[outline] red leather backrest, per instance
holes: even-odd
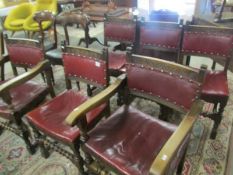
[[[36,65],[45,58],[44,57],[43,51],[41,48],[35,47],[26,46],[22,45],[14,44],[8,44],[7,47],[9,55],[10,61],[14,64],[20,65],[24,65],[28,67],[32,67]]]
[[[189,110],[193,102],[197,97],[199,90],[199,84],[196,82],[180,76],[180,75],[164,71],[165,70],[158,70],[136,64],[132,64],[128,63],[127,66],[127,72],[128,88],[133,91],[148,95],[153,97],[154,96],[174,104],[184,109],[185,110]]]
[[[104,27],[104,36],[106,40],[114,41],[119,42],[128,42],[133,43],[135,40],[136,24],[134,23],[125,24],[110,22],[105,22]]]
[[[152,46],[161,48],[172,49],[178,49],[180,46],[181,37],[182,29],[180,28],[159,27],[149,27],[142,25],[140,27],[140,48],[143,48],[143,46]]]
[[[63,62],[65,73],[66,76],[71,77],[76,77],[88,80],[89,81],[98,84],[102,86],[106,86],[107,85],[107,81],[106,62],[103,60],[95,60],[95,58],[88,57],[80,55],[76,55],[67,53],[64,53],[63,56]]]
[[[220,57],[227,58],[231,57],[232,46],[233,40],[233,35],[221,33],[209,32],[188,31],[187,31],[185,31],[184,34],[183,38],[182,53],[186,54],[191,53],[191,55],[215,56]]]

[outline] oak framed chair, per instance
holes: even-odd
[[[214,125],[210,137],[214,139],[217,133],[217,129],[221,121],[223,113],[229,97],[229,93],[227,75],[227,71],[231,60],[233,55],[232,49],[233,35],[233,29],[227,28],[209,26],[187,25],[184,28],[184,33],[179,63],[184,63],[184,55],[193,56],[199,56],[203,61],[209,58],[216,62],[220,61],[225,63],[225,64],[222,70],[217,70],[207,71],[206,77],[202,87],[201,98],[205,101],[214,104],[214,109],[213,113],[209,115],[204,115],[209,117],[214,120]]]
[[[164,59],[169,59],[169,60],[174,62],[178,62],[179,55],[180,53],[182,40],[183,30],[183,22],[181,19],[180,23],[170,22],[149,21],[147,22],[143,21],[139,21],[138,29],[139,31],[137,37],[138,37],[135,48],[135,53],[142,55],[143,55]]]
[[[14,73],[16,77],[3,81],[1,81],[0,86],[0,116],[5,121],[1,121],[0,124],[1,129],[6,129],[10,131],[23,138],[26,144],[28,150],[32,155],[35,151],[35,145],[31,141],[31,135],[29,130],[27,126],[23,120],[23,116],[30,111],[42,103],[46,98],[49,93],[53,98],[55,95],[51,81],[51,68],[49,62],[45,60],[44,61],[43,52],[38,41],[25,39],[16,39],[18,38],[11,39],[6,37],[6,44],[8,51],[8,57],[14,69]],[[42,83],[37,80],[30,80],[42,73],[46,76],[46,83]],[[16,66],[18,66],[31,69],[26,72],[19,75],[16,70]]]
[[[34,129],[35,136],[41,149],[41,153],[43,157],[48,158],[50,149],[58,152],[72,161],[78,167],[81,174],[84,174],[83,166],[83,162],[79,152],[80,134],[78,127],[72,127],[64,123],[67,116],[80,105],[90,98],[85,92],[76,88],[72,88],[71,80],[77,81],[76,80],[95,86],[99,89],[105,89],[109,84],[108,68],[107,49],[105,49],[101,52],[96,50],[78,47],[68,46],[64,46],[63,60],[67,90],[63,92],[50,101],[28,113],[26,116],[30,124]],[[88,116],[88,129],[90,129],[101,119],[103,115],[109,114],[109,103],[107,102],[98,106],[87,114]],[[58,142],[71,148],[71,151],[68,151],[53,142],[48,138],[52,138],[56,142]]]
[[[119,44],[114,47],[113,51],[109,52],[109,66],[110,74],[116,76],[117,76],[125,71],[124,65],[126,62],[126,52],[114,52],[117,50],[126,51],[126,47],[134,44],[136,40],[136,30],[137,20],[136,18],[128,19],[114,17],[106,15],[105,14],[104,29],[104,45],[109,47],[109,43],[116,42]]]
[[[85,154],[85,164],[89,172],[94,172],[98,174],[109,174],[109,169],[117,174],[133,175],[162,174],[174,173],[185,152],[192,127],[202,109],[203,104],[199,99],[201,85],[206,71],[202,70],[200,72],[188,67],[168,61],[155,58],[132,54],[128,54],[126,69],[127,78],[125,100],[126,104],[121,106],[106,119],[94,127],[91,131],[87,132],[85,124],[86,122],[86,113],[92,109],[110,98],[116,92],[123,81],[118,79],[112,87],[106,89],[89,101],[81,105],[66,118],[66,122],[72,126],[77,126],[80,128],[82,137],[82,149]],[[160,103],[184,114],[184,118],[178,126],[163,121],[144,113],[128,104],[128,99],[129,95],[140,97]]]

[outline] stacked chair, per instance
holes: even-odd
[[[193,69],[184,66],[159,59],[137,55],[133,55],[129,53],[126,68],[127,82],[125,86],[125,105],[121,106],[106,119],[102,121],[88,133],[86,124],[88,120],[86,114],[93,109],[109,99],[116,92],[120,85],[125,84],[124,80],[117,79],[109,88],[104,90],[90,100],[81,105],[66,118],[66,123],[72,126],[78,126],[81,134],[81,147],[85,156],[85,165],[88,170],[88,174],[92,172],[99,174],[107,174],[109,169],[118,174],[131,174],[135,175],[148,174],[165,174],[174,173],[185,152],[190,135],[190,132],[193,125],[202,109],[202,103],[199,99],[201,86],[205,70],[199,72]],[[142,112],[129,104],[131,96],[141,97],[169,107],[186,115],[178,126],[174,125],[158,119]]]
[[[0,121],[1,128],[7,129],[18,135],[23,138],[30,153],[34,153],[35,149],[34,145],[30,141],[30,134],[28,129],[22,119],[25,114],[43,102],[47,95],[49,94],[53,97],[55,96],[51,82],[51,75],[50,77],[51,69],[49,63],[44,58],[43,51],[39,42],[34,40],[22,39],[12,39],[6,37],[6,44],[8,51],[8,57],[14,69],[14,74],[17,75],[16,66],[18,66],[31,69],[29,71],[9,80],[1,81],[0,92],[1,97],[0,108],[0,115],[5,121]],[[47,84],[37,82],[30,80],[40,73],[44,73],[46,77]]]
[[[206,59],[206,57],[212,58],[215,61],[220,60],[226,63],[225,64],[223,70],[219,71],[208,71],[204,81],[202,89],[201,98],[206,101],[215,105],[215,110],[217,112],[210,115],[206,115],[214,120],[214,124],[211,135],[211,138],[215,139],[216,135],[218,126],[220,124],[225,106],[226,106],[229,96],[229,92],[227,78],[227,72],[229,64],[232,58],[233,29],[227,28],[221,28],[208,26],[204,26],[186,25],[184,28],[184,33],[179,63],[183,63],[184,55],[193,56],[199,56],[203,58],[201,59]]]

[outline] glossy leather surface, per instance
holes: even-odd
[[[129,175],[147,175],[150,167],[154,159],[164,144],[174,131],[176,128],[176,126],[152,117],[132,107],[128,106],[122,106],[115,112],[106,120],[90,131],[90,137],[85,146],[87,149],[105,161],[114,168],[121,172],[120,173]]]
[[[41,106],[27,114],[27,117],[29,121],[30,122],[41,130],[50,135],[66,142],[73,142],[80,135],[79,130],[77,126],[72,127],[64,123],[65,119],[72,110],[84,102],[88,99],[84,92],[73,89],[72,90],[66,91],[56,97],[45,104]],[[106,104],[101,105],[101,106],[94,109],[87,114],[87,120],[89,124],[90,124],[96,120],[97,115],[98,115],[103,111],[106,106]]]
[[[11,89],[10,91],[10,95],[12,99],[12,103],[13,109],[10,109],[8,104],[6,104],[1,98],[0,101],[0,113],[1,117],[4,117],[9,119],[10,116],[11,118],[11,113],[14,112],[20,111],[27,105],[32,102],[46,90],[47,90],[47,85],[42,83],[38,84],[38,83],[33,81],[29,81],[16,87]]]
[[[14,64],[21,64],[26,65],[30,67],[34,66],[44,59],[43,51],[39,48],[28,47],[24,46],[16,45],[8,45],[7,47],[9,55],[10,61]]]
[[[178,75],[173,74],[169,72],[165,72],[164,70],[151,70],[151,68],[143,67],[139,65],[133,64],[135,65],[129,64],[126,65],[127,70],[128,84],[129,89],[133,90],[134,91],[158,97],[161,99],[166,100],[177,105],[181,107],[183,107],[187,110],[191,108],[193,101],[196,98],[197,92],[199,88],[198,84],[194,82],[190,82],[189,80],[184,77],[180,78],[180,76]],[[171,89],[176,89],[176,93],[175,94],[173,90]]]
[[[202,88],[202,93],[201,91],[202,98],[209,97],[207,96],[216,97],[229,96],[229,92],[228,85],[227,76],[225,72],[221,71],[216,71],[212,72],[208,72],[205,78]]]
[[[130,42],[134,42],[135,38],[136,26],[136,24],[128,24],[112,23],[108,22],[110,23],[105,23],[104,30],[104,35],[105,39],[111,41],[111,40],[114,41],[124,42],[125,41]]]
[[[140,44],[142,49],[144,45],[159,47],[169,49],[178,49],[181,37],[182,30],[180,29],[175,29],[150,27],[146,27],[142,26],[140,29]]]
[[[126,62],[126,55],[127,54],[123,53],[110,52],[109,55],[109,69],[118,70],[124,67],[124,66]]]
[[[96,83],[102,86],[103,86],[107,85],[107,81],[106,76],[107,76],[106,71],[106,62],[101,60],[97,60],[97,61],[91,58],[87,58],[80,55],[80,56],[68,54],[63,54],[63,59],[64,69],[66,76],[76,76]]]
[[[231,54],[232,48],[233,36],[225,34],[219,34],[204,32],[184,32],[183,44],[182,48],[182,52],[187,53],[199,54],[206,55],[213,55],[225,57],[229,57]]]

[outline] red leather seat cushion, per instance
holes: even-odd
[[[40,107],[34,110],[27,114],[27,118],[28,118],[30,123],[31,123],[44,132],[48,134],[52,137],[54,137],[67,142],[72,142],[80,135],[79,130],[77,126],[71,127],[65,123],[65,119],[72,110],[84,102],[88,99],[84,92],[72,89],[73,90],[66,91],[61,94]],[[89,124],[95,121],[97,115],[101,113],[106,106],[106,104],[104,104],[94,109],[87,114],[87,120]]]
[[[228,96],[229,94],[228,84],[227,80],[227,76],[225,72],[221,71],[215,71],[211,72],[208,72],[206,76],[205,80],[203,84],[202,91],[202,96],[203,98],[207,98],[211,96],[211,97],[215,97],[219,98]]]
[[[85,146],[90,152],[105,161],[115,169],[117,169],[121,174],[143,175],[147,174],[154,159],[161,149],[162,147],[174,131],[176,128],[176,126],[160,120],[154,118],[137,110],[132,107],[128,106],[123,106],[120,108],[106,120],[90,131],[90,137]]]
[[[109,55],[109,69],[115,70],[119,70],[124,67],[124,66],[126,62],[126,55],[127,54],[123,53],[110,52]]]
[[[8,119],[12,116],[12,113],[20,111],[25,107],[36,99],[43,94],[44,94],[45,91],[47,91],[47,85],[42,83],[39,84],[39,83],[33,81],[29,81],[16,87],[11,89],[10,91],[10,95],[12,99],[12,104],[13,108],[9,109],[9,105],[5,103],[1,98],[0,101],[0,113],[1,117],[4,117]]]

